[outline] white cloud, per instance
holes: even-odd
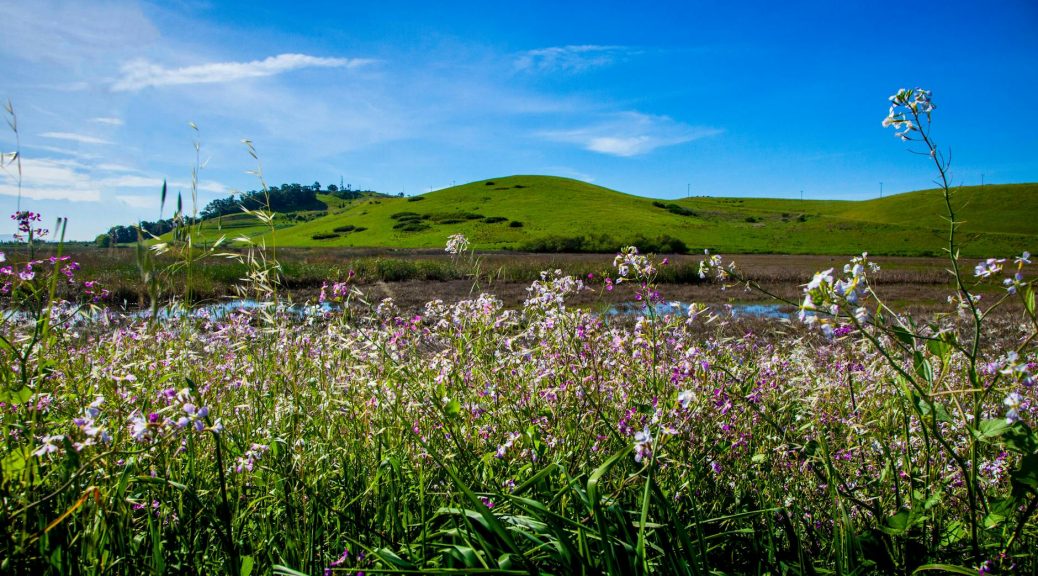
[[[520,70],[527,71],[542,71],[546,72],[555,71],[578,72],[592,68],[610,65],[618,59],[633,53],[630,48],[619,46],[585,45],[568,45],[570,46],[551,47],[532,50],[522,53],[515,61],[515,67]]]
[[[138,169],[122,164],[106,162],[100,163],[95,167],[100,170],[111,172],[141,172]]]
[[[159,197],[158,192],[161,188],[164,180],[162,177],[154,177],[125,174],[123,175],[106,177],[95,180],[102,189],[151,189],[156,191],[152,199],[155,203]],[[226,186],[218,182],[206,180],[200,180],[197,184],[197,191],[215,194],[225,194],[228,190]],[[171,194],[175,195],[177,190],[182,190],[185,194],[189,194],[192,186],[190,181],[171,180],[167,182],[167,187]]]
[[[51,159],[22,159],[23,182],[20,191],[22,197],[40,200],[66,200],[76,202],[97,202],[101,200],[101,189],[82,168],[78,163]],[[5,171],[0,173],[0,195],[19,196],[19,191],[16,175]]]
[[[96,117],[91,119],[92,122],[113,126],[124,126],[124,121],[117,117]]]
[[[693,126],[678,122],[668,117],[649,115],[636,112],[625,112],[615,114],[593,125],[568,130],[546,131],[539,133],[541,137],[553,141],[576,144],[590,151],[622,157],[636,156],[648,153],[660,147],[679,144],[719,134],[721,130],[714,128]]]
[[[111,87],[113,91],[135,91],[150,87],[177,85],[232,82],[238,80],[271,76],[298,69],[318,67],[325,68],[353,68],[369,64],[372,60],[357,58],[326,58],[300,54],[281,54],[261,60],[246,62],[219,62],[175,68],[169,68],[140,59],[129,62],[122,67],[123,77],[114,82]]]
[[[75,69],[84,64],[92,64],[117,53],[138,53],[158,37],[158,31],[144,13],[138,2],[74,2],[47,0],[35,0],[27,2],[2,2],[3,32],[0,36],[0,54],[39,63],[52,63]]]
[[[159,200],[154,196],[124,195],[116,195],[115,198],[119,201],[124,203],[131,207],[141,209],[154,208],[158,206]]]
[[[71,141],[83,144],[111,144],[110,141],[88,135],[66,132],[46,132],[39,135],[43,137],[62,140]]]

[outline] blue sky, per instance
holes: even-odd
[[[199,206],[233,191],[259,188],[254,162],[241,140],[254,142],[267,183],[345,183],[390,193],[416,194],[463,182],[514,174],[548,174],[577,178],[629,193],[662,198],[713,195],[858,199],[899,192],[930,186],[931,168],[879,125],[896,88],[928,87],[937,105],[934,137],[952,156],[956,184],[1038,182],[1038,5],[1033,0],[880,5],[872,2],[577,2],[160,2],[0,1],[0,99],[10,99],[16,112],[23,165],[21,208],[42,212],[46,220],[68,216],[70,237],[85,240],[115,225],[158,218],[161,181],[189,198],[196,143],[200,144]],[[18,183],[11,169],[0,173],[0,212],[16,210]],[[2,130],[0,151],[15,150],[13,131]],[[0,235],[13,232],[13,223],[3,218]]]

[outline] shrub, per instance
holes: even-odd
[[[394,259],[381,259],[376,262],[376,274],[380,280],[390,282],[414,279],[417,275],[418,271],[418,267],[413,261]]]
[[[417,232],[427,230],[431,227],[430,226],[420,221],[414,220],[406,220],[394,225],[393,228],[404,232]]]
[[[353,225],[346,225],[333,228],[333,231],[342,233],[346,232],[350,232],[356,230],[356,227]]]
[[[425,200],[425,196],[412,196],[414,197],[410,197],[406,200],[409,202],[416,202]]]
[[[447,224],[460,223],[469,220],[475,220],[484,218],[482,214],[467,212],[455,212],[451,213],[433,213],[425,216],[429,219],[439,224]]]
[[[494,216],[490,217],[485,217],[483,220],[484,223],[490,224],[504,222],[508,220],[506,217]]]
[[[401,220],[422,219],[423,215],[413,212],[403,211],[405,212],[398,212],[391,215],[390,218],[396,220]]]
[[[335,233],[316,233],[310,237],[314,240],[324,240],[337,238],[341,237],[341,234]]]
[[[682,216],[695,216],[695,212],[689,209],[674,203],[666,203],[659,201],[653,201],[652,206],[663,209],[674,214]]]
[[[521,228],[524,226],[523,222],[514,220],[509,223],[509,227],[514,228]]]

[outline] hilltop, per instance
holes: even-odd
[[[278,246],[342,247],[441,248],[449,234],[463,233],[482,250],[573,251],[612,251],[622,244],[633,243],[659,251],[700,251],[705,248],[740,253],[849,254],[864,251],[889,255],[940,255],[947,241],[944,199],[939,190],[924,190],[864,201],[832,201],[753,198],[700,197],[671,200],[656,200],[627,194],[580,181],[560,177],[519,175],[474,182],[411,197],[368,195],[347,200],[317,193],[326,210],[317,212],[278,214],[276,237]],[[961,225],[962,253],[968,256],[1007,255],[1038,247],[1038,224],[1030,215],[1038,213],[1038,184],[1018,184],[957,188],[953,200]],[[270,231],[245,214],[235,214],[205,221],[202,234],[210,241],[222,234],[267,239]]]

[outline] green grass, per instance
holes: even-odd
[[[693,252],[705,249],[739,253],[846,254],[864,251],[887,255],[940,255],[946,243],[944,198],[934,189],[864,201],[805,200],[761,198],[697,198],[661,201],[627,194],[572,179],[546,176],[514,176],[474,182],[425,194],[421,203],[398,197],[372,197],[348,201],[329,196],[319,198],[329,206],[326,214],[312,213],[309,219],[295,215],[278,215],[277,245],[303,247],[357,247],[440,248],[449,234],[463,233],[480,249],[520,250],[546,238],[607,237],[596,244],[608,250],[644,238],[668,236],[682,240]],[[1028,215],[1038,213],[1038,184],[962,187],[953,199],[955,208],[970,215],[962,224],[962,255],[974,257],[1007,255],[1035,248],[1038,225]],[[269,232],[246,215],[225,217],[220,224],[207,222],[203,227],[204,240],[210,241],[222,234],[268,240]],[[357,226],[366,230],[336,233],[335,228]],[[676,213],[682,209],[691,211],[691,215]],[[509,225],[518,220],[522,227]]]

